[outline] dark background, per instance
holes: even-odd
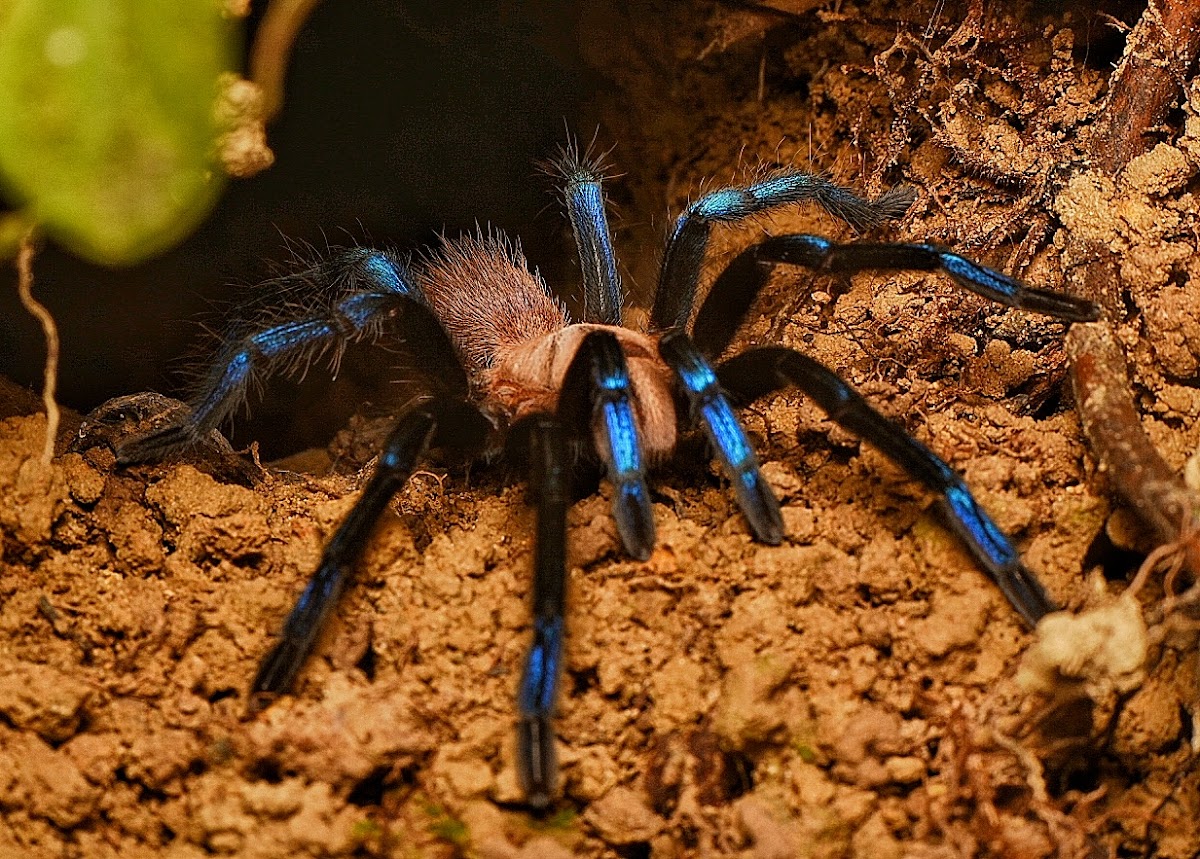
[[[293,50],[283,111],[268,133],[276,164],[253,179],[231,181],[210,219],[177,250],[135,269],[110,270],[87,265],[47,244],[35,261],[35,295],[54,313],[62,337],[59,402],[84,413],[111,397],[149,389],[181,398],[211,342],[202,331],[293,255],[290,241],[317,247],[360,243],[414,249],[436,243],[436,235],[493,226],[521,239],[530,262],[569,303],[578,290],[574,252],[550,182],[535,166],[565,140],[567,128],[586,142],[598,128],[600,148],[619,145],[611,159],[622,179],[608,184],[626,286],[636,303],[647,304],[656,254],[668,224],[671,178],[654,167],[692,157],[692,131],[707,118],[695,105],[720,102],[733,112],[745,106],[737,100],[756,88],[762,58],[772,60],[797,40],[786,29],[699,60],[697,48],[712,37],[707,25],[713,3],[646,0],[325,0],[313,13]],[[389,412],[393,366],[378,353],[352,350],[336,383],[319,367],[302,384],[280,379],[229,430],[239,447],[257,439],[267,459],[325,444],[356,410]],[[0,375],[40,391],[44,357],[42,332],[19,304],[11,265],[0,267]],[[1106,67],[1119,55],[1123,37],[1087,0],[1056,0],[1031,7],[1055,13],[1071,9],[1086,31],[1079,43],[1095,65]],[[966,14],[962,5],[923,0],[910,17],[937,14],[949,29]],[[1136,21],[1141,3],[1113,0],[1101,6],[1119,20]],[[773,68],[767,78],[807,99],[807,84]],[[817,16],[783,18],[787,26],[819,31],[825,26]],[[672,50],[688,26],[699,30],[682,61]]]
[[[521,238],[531,262],[553,283],[574,275],[562,250],[563,222],[548,180],[534,166],[565,139],[565,127],[589,137],[596,123],[583,128],[582,107],[604,82],[579,60],[580,4],[543,0],[483,2],[476,0],[331,0],[318,6],[294,48],[283,111],[268,132],[277,163],[253,179],[230,182],[216,210],[198,232],[171,253],[133,269],[110,270],[86,264],[47,244],[35,261],[35,294],[56,317],[62,339],[58,398],[65,405],[84,412],[111,397],[148,389],[180,397],[187,387],[189,358],[205,342],[199,320],[215,318],[237,295],[291,257],[287,240],[303,240],[319,247],[357,242],[412,248],[433,243],[439,230],[451,233],[491,224]],[[302,391],[287,381],[274,386],[249,420],[238,420],[237,436],[264,440],[268,456],[322,444],[357,406],[354,392],[332,397],[316,368]],[[10,266],[0,280],[0,371],[20,384],[40,389],[44,355],[42,332],[18,304]]]

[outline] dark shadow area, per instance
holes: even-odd
[[[188,357],[203,340],[200,320],[217,317],[240,293],[292,257],[289,240],[314,245],[366,243],[412,248],[430,244],[442,229],[451,234],[489,224],[521,237],[530,259],[549,278],[572,273],[560,258],[562,220],[545,179],[534,165],[564,139],[564,127],[581,130],[580,109],[598,84],[579,59],[576,34],[580,4],[532,0],[525,2],[351,0],[319,5],[294,48],[283,113],[269,131],[276,165],[253,179],[230,182],[216,210],[198,232],[169,254],[133,269],[113,270],[90,266],[48,244],[35,260],[35,294],[56,316],[62,338],[59,392],[61,403],[84,412],[113,396],[149,389],[179,397],[186,385]],[[354,403],[331,404],[314,367],[311,386],[278,385],[237,427],[238,440],[259,439],[267,457],[325,443],[354,409]],[[0,369],[24,386],[40,386],[44,349],[41,332],[18,304],[11,267],[0,276]]]

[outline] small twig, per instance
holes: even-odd
[[[1159,455],[1144,432],[1134,406],[1123,355],[1110,327],[1102,322],[1073,325],[1067,337],[1066,348],[1072,361],[1076,400],[1085,434],[1100,464],[1119,493],[1126,498],[1143,522],[1150,527],[1157,542],[1168,543],[1176,541],[1183,531],[1200,523],[1200,501]]]
[[[301,29],[320,0],[272,0],[267,7],[252,46],[250,60],[251,79],[261,87],[264,101],[263,118],[268,121],[274,118],[283,105],[285,77],[292,48]]]
[[[47,421],[42,461],[48,465],[53,458],[60,417],[60,412],[55,396],[60,347],[59,337],[53,315],[32,296],[33,279],[32,263],[35,253],[34,232],[31,228],[24,236],[19,247],[16,262],[18,273],[18,292],[22,305],[41,323],[46,343],[46,357],[44,368],[43,400],[47,415]]]
[[[1143,430],[1132,397],[1124,356],[1107,321],[1073,327],[1066,340],[1077,403],[1085,433],[1102,469],[1107,472],[1114,485],[1162,543],[1176,543],[1200,521],[1200,499],[1164,462]],[[1200,50],[1200,6],[1192,0],[1151,0],[1143,17],[1129,34],[1125,54],[1111,78],[1103,123],[1092,142],[1093,163],[1114,176],[1154,143],[1153,133],[1177,99]],[[1121,293],[1117,262],[1111,250],[1092,247],[1094,259],[1085,273],[1085,293],[1114,313],[1120,313]],[[1200,550],[1192,539],[1185,548],[1186,563],[1193,572],[1200,571]]]
[[[1156,143],[1154,135],[1177,99],[1200,50],[1200,7],[1192,0],[1151,0],[1142,18],[1128,36],[1125,54],[1112,75],[1107,103],[1103,112],[1104,124],[1093,145],[1093,152],[1100,164],[1115,173]]]

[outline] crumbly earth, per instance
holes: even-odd
[[[72,450],[41,464],[45,419],[11,406],[0,430],[0,857],[564,857],[1155,857],[1187,859],[1200,853],[1200,651],[1195,620],[1161,611],[1164,587],[1154,576],[1135,598],[1117,599],[1149,546],[1095,469],[1064,386],[1063,324],[992,306],[929,274],[862,275],[843,280],[780,271],[739,343],[785,342],[837,369],[885,412],[955,465],[1057,599],[1083,621],[1057,615],[1037,640],[942,524],[928,493],[793,392],[750,407],[744,417],[783,505],[789,538],[778,548],[756,544],[699,443],[654,475],[659,548],[643,563],[620,553],[603,487],[570,508],[570,634],[559,725],[564,798],[542,819],[522,811],[514,766],[513,691],[527,639],[532,520],[522,487],[498,470],[420,472],[397,496],[294,694],[249,717],[247,681],[366,474],[263,466],[215,447],[165,465],[115,469],[108,421],[67,422]],[[612,191],[627,213],[677,210],[702,181],[740,177],[738,160],[812,164],[875,194],[903,179],[919,191],[910,215],[886,235],[952,244],[1037,284],[1072,289],[1089,240],[1118,249],[1125,263],[1127,314],[1118,320],[1148,433],[1180,470],[1200,442],[1200,314],[1195,175],[1200,159],[1200,86],[1161,145],[1116,177],[1089,173],[1080,130],[1095,120],[1107,66],[1085,64],[1084,21],[1020,6],[981,18],[951,2],[932,36],[887,3],[845,3],[801,22],[724,7],[662,5],[662,31],[597,13],[592,32],[620,98],[596,108],[632,163]],[[722,233],[714,264],[767,230],[851,234],[822,214],[802,211]],[[617,240],[648,248],[662,227],[625,219]],[[653,281],[650,251],[627,254],[635,295]]]

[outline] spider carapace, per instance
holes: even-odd
[[[720,225],[802,203],[815,203],[860,231],[902,216],[915,197],[903,186],[870,201],[817,175],[784,169],[750,184],[711,191],[697,198],[675,222],[664,250],[648,333],[622,327],[623,294],[606,216],[602,164],[568,146],[554,163],[583,271],[584,319],[574,323],[512,242],[499,235],[475,235],[448,242],[411,265],[395,252],[354,247],[279,280],[287,304],[252,314],[226,334],[182,421],[119,446],[120,463],[155,460],[200,439],[222,423],[267,373],[301,371],[320,355],[336,359],[351,341],[386,339],[425,369],[423,395],[403,408],[361,495],[330,540],[315,573],[285,621],[278,642],[263,660],[250,691],[260,705],[290,688],[364,548],[375,522],[431,446],[464,463],[501,449],[525,463],[536,512],[531,643],[517,693],[518,770],[529,804],[541,810],[552,803],[557,790],[554,719],[566,632],[566,520],[574,446],[598,456],[613,487],[612,511],[625,552],[646,559],[656,543],[647,467],[672,455],[678,430],[700,429],[707,437],[756,539],[776,545],[786,537],[778,504],[734,409],[786,386],[797,386],[815,400],[836,423],[864,438],[938,495],[947,521],[1027,623],[1033,624],[1055,606],[1008,539],[976,501],[955,471],[815,360],[782,346],[752,348],[717,364],[776,264],[847,273],[865,270],[941,270],[961,286],[1003,304],[1072,321],[1094,320],[1099,309],[1090,302],[1030,286],[935,245],[838,243],[811,234],[781,235],[762,240],[734,258],[697,300],[711,232]]]

